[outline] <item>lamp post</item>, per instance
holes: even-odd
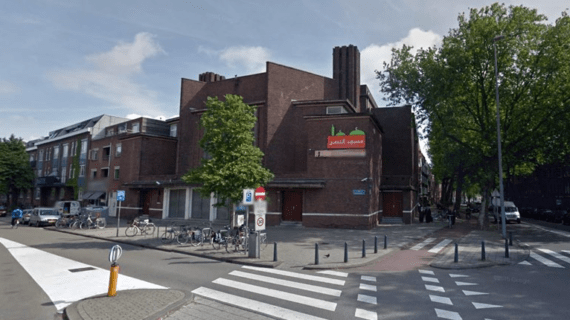
[[[493,39],[494,54],[495,76],[496,98],[496,102],[497,106],[496,110],[497,132],[498,154],[499,176],[500,198],[501,212],[502,234],[504,239],[506,239],[506,227],[504,203],[503,175],[502,162],[501,138],[500,125],[499,100],[498,79],[497,56],[496,42],[504,38],[502,34]]]

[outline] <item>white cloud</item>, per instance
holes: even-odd
[[[89,55],[85,59],[94,66],[88,69],[57,70],[48,74],[48,78],[53,82],[56,87],[67,90],[78,91],[108,102],[116,107],[123,107],[129,110],[157,116],[162,113],[157,93],[138,83],[135,78],[143,72],[142,65],[145,60],[164,52],[158,43],[154,40],[154,36],[148,33],[138,33],[132,43],[121,42],[107,52]]]
[[[373,44],[365,48],[361,53],[361,82],[368,85],[374,96],[377,103],[381,106],[385,103],[381,100],[383,96],[379,91],[380,90],[379,81],[376,77],[375,70],[382,71],[384,62],[390,63],[391,57],[391,52],[392,48],[400,48],[404,45],[413,46],[412,54],[415,54],[419,48],[427,48],[440,45],[443,37],[431,31],[424,31],[418,28],[412,28],[406,37],[394,43],[390,43],[382,45]]]
[[[19,92],[20,90],[20,88],[14,84],[8,81],[4,80],[0,80],[0,96],[5,95],[7,95]]]
[[[246,74],[265,72],[266,63],[270,58],[271,54],[268,49],[260,46],[254,47],[237,46],[231,47],[221,50],[215,50],[201,46],[197,49],[199,53],[204,53],[210,56],[218,56],[220,60],[224,62],[228,67],[234,69],[239,68],[243,68]]]

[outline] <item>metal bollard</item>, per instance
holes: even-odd
[[[384,238],[384,249],[387,249],[387,235],[385,235]]]
[[[345,263],[348,262],[348,249],[346,241],[344,244],[344,261]]]
[[[111,267],[110,272],[110,279],[108,291],[108,297],[112,297],[116,296],[117,292],[116,287],[117,289],[117,282],[119,270],[119,266],[115,264],[114,263]]]
[[[274,242],[274,249],[273,260],[274,262],[278,261],[277,250],[277,244],[278,243]]]
[[[362,243],[362,258],[365,258],[366,256],[366,252],[365,241],[363,238]]]
[[[455,243],[455,249],[454,262],[457,263],[458,261],[458,245],[459,244]]]
[[[481,260],[484,261],[485,261],[486,258],[485,253],[485,243],[486,242],[482,241],[482,245]]]
[[[505,258],[509,258],[509,254],[508,241],[509,240],[505,239]]]
[[[509,246],[512,246],[512,241],[513,237],[512,232],[513,231],[509,232]]]
[[[374,238],[374,253],[377,253],[378,251],[378,238],[376,235]]]
[[[318,251],[319,251],[318,247],[318,243],[315,243],[315,265],[318,265],[319,264],[319,260]]]

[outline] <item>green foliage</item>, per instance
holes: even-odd
[[[428,138],[435,173],[440,180],[446,177],[454,177],[463,173],[471,178],[465,182],[486,185],[497,178],[497,141],[494,51],[496,45],[499,82],[501,139],[503,158],[503,167],[510,172],[530,173],[538,165],[562,159],[570,153],[570,19],[565,13],[553,24],[547,24],[545,16],[538,14],[536,10],[520,6],[506,6],[496,3],[480,9],[471,9],[468,17],[462,13],[458,18],[459,26],[451,30],[443,40],[441,48],[420,49],[414,56],[410,47],[393,50],[391,63],[384,65],[384,71],[378,73],[382,91],[389,94],[390,105],[405,103],[412,104]],[[495,36],[504,35],[503,39],[494,41]]]
[[[32,187],[33,185],[34,174],[29,162],[29,157],[25,149],[25,145],[21,138],[16,138],[12,134],[9,139],[3,138],[0,142],[0,193],[16,195],[19,189],[27,189]]]
[[[202,195],[216,194],[219,205],[225,205],[226,200],[236,203],[242,199],[242,189],[247,188],[255,188],[270,181],[274,176],[270,171],[262,166],[263,153],[258,147],[254,146],[254,136],[253,131],[257,119],[255,115],[256,107],[245,104],[240,96],[229,94],[225,96],[225,101],[221,101],[216,97],[208,97],[206,104],[207,108],[200,120],[200,125],[204,132],[203,137],[200,141],[200,146],[207,155],[202,161],[201,166],[191,170],[181,178],[188,183],[202,185],[198,190]]]

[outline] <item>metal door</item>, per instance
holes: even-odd
[[[401,192],[387,192],[383,194],[383,217],[402,217],[403,215],[402,207],[403,203],[403,197]]]
[[[302,203],[303,195],[302,191],[283,191],[283,221],[302,221]]]

